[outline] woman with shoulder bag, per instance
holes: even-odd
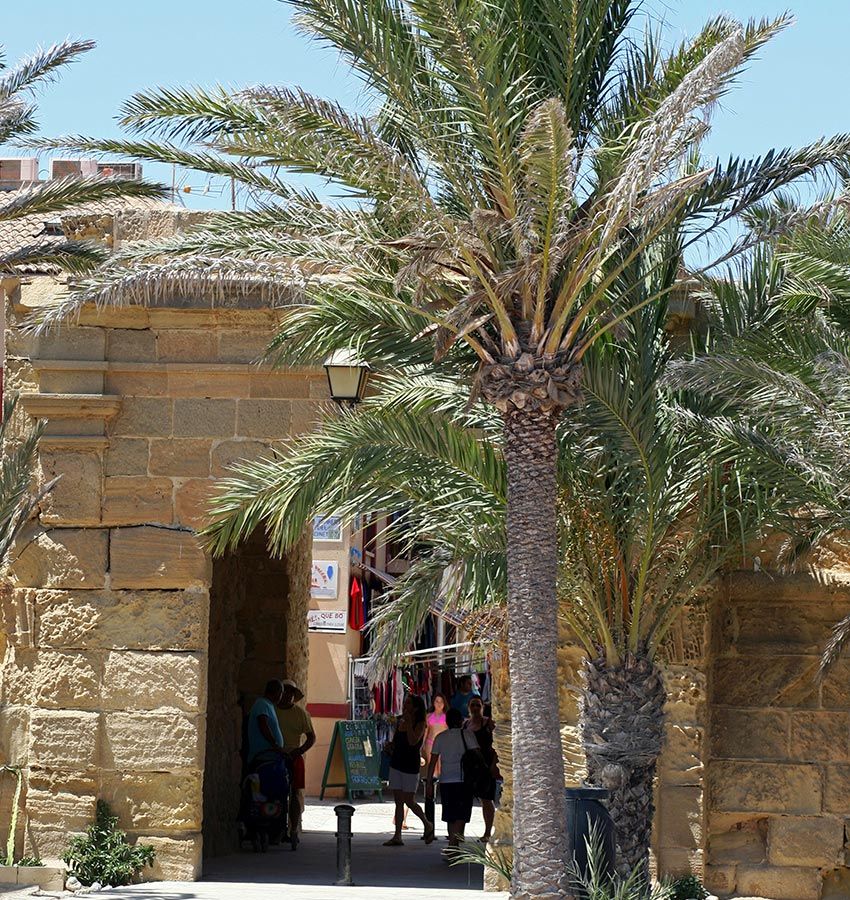
[[[426,728],[425,704],[421,697],[409,694],[404,701],[403,711],[391,743],[391,753],[388,785],[395,799],[395,832],[393,837],[385,842],[383,846],[403,846],[401,834],[404,822],[405,807],[409,808],[424,824],[426,844],[434,841],[434,824],[428,820],[415,798],[420,778],[421,759],[420,755]]]
[[[434,775],[437,765],[440,764],[440,795],[443,821],[447,823],[450,848],[457,848],[463,840],[466,825],[471,819],[474,791],[471,774],[468,753],[481,759],[475,734],[464,731],[462,714],[457,709],[449,709],[446,715],[447,730],[437,735],[434,741],[427,772],[426,797],[432,798],[434,794]]]
[[[498,772],[497,757],[493,744],[493,734],[495,727],[493,720],[483,714],[484,709],[482,699],[473,696],[468,705],[470,716],[464,725],[464,730],[475,735],[487,770],[478,777],[474,793],[481,803],[485,829],[480,841],[485,844],[490,840],[495,816],[496,781]]]

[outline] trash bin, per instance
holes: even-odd
[[[567,807],[567,825],[570,842],[570,859],[585,878],[588,873],[588,845],[593,834],[598,844],[602,859],[602,870],[612,876],[615,872],[616,848],[614,824],[603,802],[609,798],[609,792],[603,788],[588,786],[566,789]]]

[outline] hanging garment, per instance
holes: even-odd
[[[349,596],[348,624],[351,629],[360,632],[365,624],[365,614],[361,582],[359,577],[353,576],[350,581]]]

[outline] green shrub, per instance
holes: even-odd
[[[709,895],[696,875],[689,875],[669,881],[669,886],[672,891],[671,900],[705,900]]]
[[[40,858],[35,856],[29,856],[27,857],[23,857],[17,861],[16,865],[22,867],[41,867],[45,865]]]
[[[642,876],[636,871],[626,878],[619,875],[610,876],[604,870],[601,837],[598,832],[592,830],[588,846],[588,872],[584,874],[574,865],[568,866],[568,876],[572,890],[588,900],[678,900],[679,895],[673,893],[673,885],[665,884],[648,888]],[[471,844],[465,844],[457,850],[448,852],[451,865],[468,864],[478,864],[496,872],[510,882],[512,872],[512,859],[502,848]],[[696,893],[695,898],[701,898],[707,895]]]
[[[88,886],[97,881],[103,885],[122,886],[134,881],[146,865],[153,865],[156,850],[150,845],[130,845],[124,832],[117,827],[118,819],[104,800],[98,800],[97,805],[96,823],[89,827],[85,835],[72,838],[68,848],[62,858],[69,868],[69,874],[73,875],[84,885]]]

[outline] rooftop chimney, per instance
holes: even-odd
[[[140,163],[121,161],[101,161],[89,159],[52,159],[51,164],[51,178],[56,179],[66,177],[84,177],[100,175],[108,177],[112,176],[127,179],[142,180],[142,167]]]
[[[39,181],[38,168],[38,160],[34,158],[1,158],[0,163],[0,191],[16,190],[28,183]]]

